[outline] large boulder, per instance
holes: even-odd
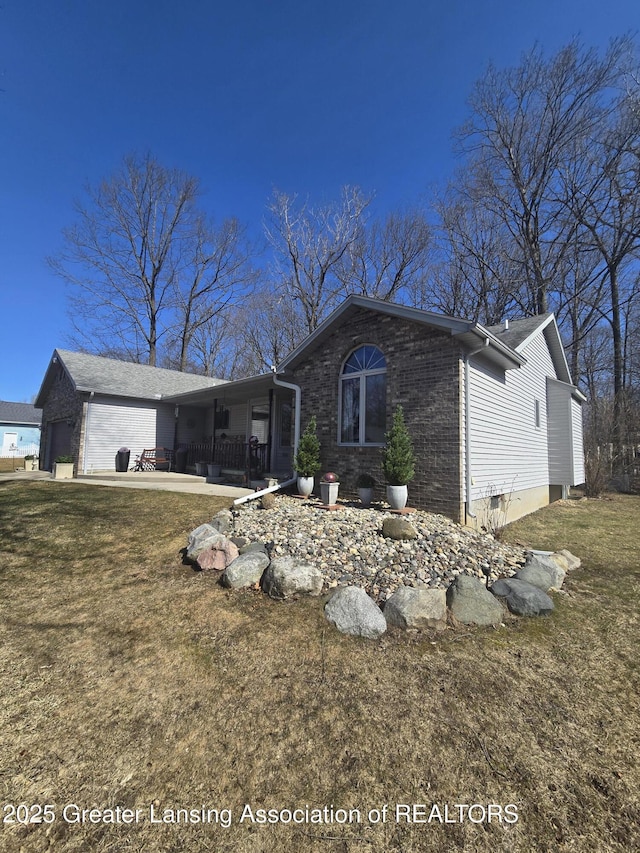
[[[504,615],[503,607],[478,578],[468,575],[459,575],[447,590],[446,596],[447,604],[456,620],[464,624],[472,624],[483,626],[500,624]]]
[[[323,585],[323,576],[317,568],[310,564],[299,561],[290,556],[284,556],[273,560],[264,574],[262,580],[263,590],[271,597],[275,599],[285,599],[296,594],[320,595]]]
[[[200,569],[205,570],[213,569],[219,571],[224,571],[232,562],[238,558],[239,554],[238,548],[233,542],[221,534],[219,539],[198,554],[196,562]]]
[[[221,533],[226,534],[233,528],[233,516],[230,510],[226,509],[223,509],[216,514],[211,521],[210,524]]]
[[[350,635],[375,639],[382,635],[387,629],[387,623],[377,604],[370,598],[364,590],[358,587],[350,586],[339,588],[325,605],[325,618],[341,632]]]
[[[497,580],[491,587],[491,591],[494,595],[505,599],[507,606],[512,613],[521,616],[534,616],[547,615],[553,611],[554,607],[552,599],[542,590],[537,586],[514,577]]]
[[[446,594],[444,589],[421,589],[404,586],[398,589],[386,602],[384,609],[384,615],[388,624],[405,629],[429,629],[444,630],[446,626]]]
[[[580,568],[581,564],[581,560],[566,549],[562,549],[552,555],[552,558],[556,559],[559,557],[563,558],[567,564],[567,571],[571,571],[575,569]]]
[[[386,517],[383,521],[382,532],[384,537],[396,540],[412,540],[417,538],[418,534],[416,530],[408,520],[400,516]]]
[[[237,589],[252,586],[260,581],[263,574],[269,563],[269,558],[264,552],[254,551],[239,556],[229,564],[225,570],[221,580],[222,585],[228,588]]]
[[[186,558],[190,561],[195,563],[200,553],[208,549],[225,538],[220,532],[210,524],[202,524],[189,534],[187,547]]]
[[[515,574],[516,579],[524,581],[533,585],[546,592],[550,589],[561,589],[566,573],[550,555],[545,555],[537,553],[531,553],[528,556],[524,567]]]
[[[241,555],[256,552],[260,552],[264,554],[268,554],[268,550],[265,544],[261,542],[251,542],[245,544],[239,548]]]

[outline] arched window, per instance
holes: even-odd
[[[339,443],[352,445],[383,444],[386,424],[386,360],[381,350],[372,345],[364,345],[353,351],[345,361],[340,377],[339,400],[340,407],[339,418]]]

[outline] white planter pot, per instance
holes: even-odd
[[[392,509],[397,510],[403,509],[406,505],[408,496],[408,490],[407,485],[395,486],[397,485],[387,485],[386,490],[387,496],[387,500]]]
[[[74,474],[74,463],[54,463],[53,470],[53,479],[72,479]]]
[[[314,486],[314,477],[297,477],[297,484],[298,494],[307,497],[312,493]]]
[[[207,465],[208,475],[210,477],[221,477],[221,465],[217,464],[210,463]]]
[[[208,466],[207,463],[201,462],[196,462],[196,476],[207,476],[207,470]]]
[[[36,470],[35,467],[35,460],[31,459],[25,459],[23,460],[24,464],[24,468],[25,472],[30,472],[34,470]]]
[[[321,500],[324,505],[331,506],[336,506],[340,482],[320,482]]]
[[[373,489],[368,487],[366,488],[359,488],[358,492],[361,503],[366,507],[370,506],[373,498]]]

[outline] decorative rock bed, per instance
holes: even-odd
[[[255,501],[219,514],[190,534],[186,558],[200,569],[222,570],[221,583],[228,588],[260,587],[273,598],[282,599],[301,594],[316,595],[334,591],[325,608],[326,617],[342,632],[369,637],[379,636],[389,624],[402,628],[445,628],[448,608],[455,620],[464,624],[498,625],[505,616],[503,603],[516,615],[545,615],[554,608],[547,592],[561,587],[566,571],[581,564],[569,551],[553,555],[533,553],[498,542],[492,536],[461,527],[443,516],[417,511],[408,518],[395,516],[380,509],[343,504],[339,512],[325,513],[315,501],[279,496],[268,510]]]

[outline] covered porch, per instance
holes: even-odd
[[[224,383],[212,388],[168,398],[175,406],[176,423],[174,449],[186,451],[186,465],[188,473],[195,473],[198,464],[211,464],[220,466],[222,479],[248,484],[267,479],[286,479],[292,474],[293,466],[292,453],[294,433],[294,409],[293,392],[275,383],[273,373],[260,376]]]

